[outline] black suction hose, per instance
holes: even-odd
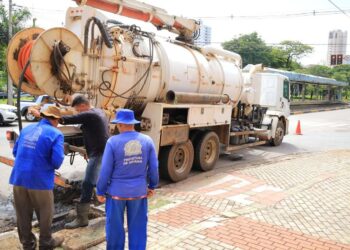
[[[24,78],[25,71],[26,71],[30,63],[30,60],[28,60],[25,65],[20,75],[18,84],[17,89],[17,104],[16,102],[17,110],[18,122],[19,128],[20,133],[22,129],[21,111],[20,108],[20,98],[22,82],[23,82]]]
[[[112,48],[113,46],[111,42],[111,39],[109,34],[106,30],[103,24],[99,19],[95,17],[90,17],[86,22],[84,32],[84,51],[85,55],[87,53],[88,45],[89,28],[91,21],[95,21],[93,22],[98,26],[99,30],[100,31],[104,42],[108,48]]]
[[[119,25],[123,25],[123,23],[113,19],[109,19],[105,22],[108,24],[111,23],[112,24]]]

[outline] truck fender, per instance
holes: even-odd
[[[276,130],[279,119],[279,117],[273,116],[275,117],[271,117],[271,137],[274,138],[275,138]]]
[[[261,128],[270,131],[263,137],[261,137],[265,140],[270,140],[271,138],[275,138],[276,131],[277,125],[277,124],[279,120],[278,116],[272,116],[269,115],[265,116],[263,121],[262,124]]]

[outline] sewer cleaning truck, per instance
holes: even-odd
[[[78,6],[67,9],[65,27],[58,27],[45,30],[37,27],[25,29],[17,33],[9,44],[7,52],[7,62],[9,73],[14,83],[22,90],[33,95],[47,95],[53,98],[61,107],[68,106],[75,94],[85,94],[93,106],[103,109],[111,120],[119,108],[128,108],[134,110],[136,116],[141,122],[137,130],[152,137],[157,150],[159,161],[159,170],[162,176],[176,182],[187,178],[192,167],[208,172],[214,168],[220,152],[230,152],[248,147],[266,144],[277,146],[281,144],[284,136],[288,133],[288,117],[290,112],[289,79],[281,74],[264,72],[263,65],[249,65],[242,69],[242,60],[239,54],[209,45],[201,47],[192,44],[199,32],[199,24],[196,20],[170,15],[163,9],[133,0],[76,0]],[[136,25],[123,23],[106,17],[98,9],[151,23],[159,30],[164,29],[176,34],[176,39],[158,37],[154,33],[145,31]],[[69,151],[73,151],[80,146],[75,137],[80,133],[62,128]],[[116,134],[117,130],[112,123],[110,127],[111,134]]]

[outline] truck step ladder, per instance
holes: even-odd
[[[223,150],[228,153],[231,152],[239,150],[246,148],[255,146],[262,145],[266,144],[266,141],[255,141],[257,142],[248,143],[240,145],[236,145],[228,146]]]
[[[255,129],[251,131],[246,131],[232,132],[231,131],[230,136],[248,135],[256,135],[268,132],[268,130],[256,129]]]
[[[228,153],[246,148],[261,145],[266,144],[266,143],[265,139],[264,141],[256,141],[244,144],[232,145],[227,146],[224,150],[227,154]],[[243,131],[231,132],[230,135],[230,137],[236,136],[240,136],[247,135],[254,136],[268,132],[268,130],[258,129],[253,129],[255,130]]]

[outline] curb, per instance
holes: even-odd
[[[336,110],[349,109],[350,107],[348,106],[344,107],[340,107],[330,108],[317,109],[314,109],[302,111],[291,111],[290,114],[293,115],[309,113],[319,112],[332,111]]]

